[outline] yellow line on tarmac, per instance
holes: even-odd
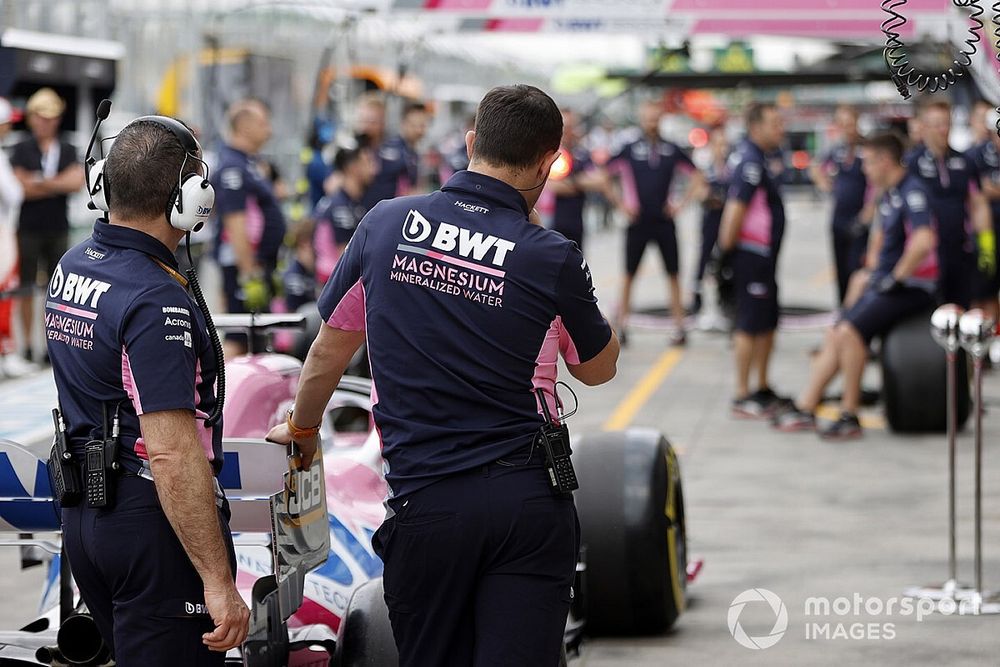
[[[656,390],[663,382],[683,356],[682,352],[677,349],[670,349],[663,353],[656,363],[620,402],[602,427],[605,431],[620,430],[626,428]]]
[[[859,416],[859,422],[863,428],[871,430],[885,430],[887,427],[887,423],[884,417],[880,414],[862,413]],[[816,415],[822,419],[833,421],[839,419],[841,413],[839,408],[836,404],[830,403],[824,403],[817,408]]]

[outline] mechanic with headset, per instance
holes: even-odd
[[[383,562],[385,595],[401,665],[557,665],[578,557],[579,530],[570,489],[574,488],[564,425],[557,425],[556,372],[560,351],[573,377],[591,386],[611,380],[616,371],[619,342],[598,307],[586,262],[574,243],[528,220],[558,154],[563,122],[554,100],[536,87],[515,85],[493,88],[481,101],[474,130],[465,135],[470,169],[456,173],[439,192],[381,202],[363,219],[318,302],[325,323],[305,361],[293,412],[267,436],[277,443],[297,442],[307,466],[318,446],[318,426],[328,401],[352,355],[367,338],[372,374],[373,414],[382,445],[389,492],[387,517],[372,540]]]
[[[89,160],[88,187],[94,207],[110,213],[96,223],[91,237],[69,250],[60,261],[49,284],[45,315],[47,341],[61,408],[50,466],[57,498],[61,500],[64,544],[80,592],[118,666],[223,665],[226,650],[242,644],[250,615],[235,586],[235,555],[228,525],[229,509],[216,478],[222,465],[220,410],[215,388],[222,353],[208,320],[187,292],[188,281],[178,271],[174,253],[184,234],[200,229],[213,208],[214,192],[204,173],[200,147],[188,128],[172,118],[149,116],[134,120],[119,133],[105,161]],[[105,118],[111,103],[104,102],[98,117]]]

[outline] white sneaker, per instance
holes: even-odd
[[[15,378],[23,376],[38,370],[40,368],[35,364],[27,361],[17,354],[9,354],[0,358],[0,368],[5,376],[11,378]]]

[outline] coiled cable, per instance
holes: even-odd
[[[190,233],[187,234],[186,244],[189,267],[186,271],[189,287],[197,305],[205,317],[208,333],[217,363],[216,390],[216,403],[212,411],[205,420],[205,425],[210,428],[215,426],[222,417],[225,399],[225,360],[223,347],[212,317],[200,286],[191,253]]]
[[[907,0],[882,0],[881,9],[889,16],[881,23],[881,29],[887,38],[883,54],[892,80],[903,99],[910,99],[910,88],[914,88],[919,92],[935,93],[945,90],[956,83],[957,79],[966,73],[966,68],[972,64],[972,57],[977,51],[977,45],[981,40],[980,33],[984,27],[984,23],[980,18],[984,12],[979,0],[952,0],[955,7],[972,9],[969,17],[973,24],[969,28],[969,34],[965,41],[964,45],[947,70],[935,75],[930,75],[919,71],[911,64],[899,30],[907,21],[906,17],[896,10],[906,4]],[[1000,0],[994,3],[993,23],[997,26],[993,33],[1000,39],[1000,25],[997,21],[996,9],[1000,7]]]

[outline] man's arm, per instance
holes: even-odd
[[[703,174],[699,170],[695,169],[690,173],[689,179],[684,194],[678,203],[671,205],[668,198],[667,212],[672,218],[676,218],[688,205],[697,199],[700,192],[706,189],[707,182]]]
[[[365,331],[347,331],[323,325],[308,353],[301,373],[292,416],[293,423],[300,428],[310,428],[321,423],[325,409],[333,392],[354,355],[365,339]],[[302,457],[302,467],[309,468],[319,444],[319,436],[295,440]],[[293,439],[286,423],[275,427],[267,434],[266,439],[279,444],[288,445]]]
[[[827,172],[827,168],[829,163],[828,158],[819,162],[810,165],[809,174],[813,182],[819,190],[825,193],[830,193],[833,188],[833,182]]]
[[[875,224],[871,227],[864,265],[865,269],[874,270],[878,263],[878,257],[882,249],[883,235],[881,225]]]
[[[742,200],[731,198],[727,200],[723,213],[719,236],[719,245],[723,251],[729,251],[735,249],[739,238],[743,222],[747,210],[747,206]]]
[[[984,232],[992,230],[992,217],[988,200],[980,190],[976,187],[971,189],[969,193],[969,199],[970,215],[974,228],[976,232]]]
[[[240,645],[247,636],[249,612],[236,588],[221,530],[210,466],[198,437],[193,412],[186,410],[169,410],[139,415],[140,425],[161,506],[179,540],[203,582],[205,600],[216,629],[203,635],[203,642],[212,650],[225,651]]]
[[[567,369],[574,378],[589,386],[596,386],[607,382],[615,377],[617,369],[617,362],[620,351],[620,344],[617,336],[613,331],[611,337],[603,350],[596,356],[585,362],[575,365],[567,363]]]
[[[85,184],[84,170],[82,165],[78,163],[73,163],[62,170],[53,178],[48,181],[50,188],[57,194],[71,194],[76,192],[83,188]]]
[[[33,172],[21,167],[15,166],[13,170],[15,176],[20,183],[24,193],[24,201],[30,201],[53,196],[55,193],[50,187],[49,182],[42,179],[41,172]]]
[[[928,226],[922,226],[915,229],[908,240],[903,254],[893,269],[892,274],[897,281],[901,282],[913,275],[931,252],[936,251],[937,239],[935,232]]]
[[[239,211],[223,214],[222,220],[227,239],[234,251],[238,271],[241,278],[247,278],[253,276],[259,270],[246,227],[246,211]]]

